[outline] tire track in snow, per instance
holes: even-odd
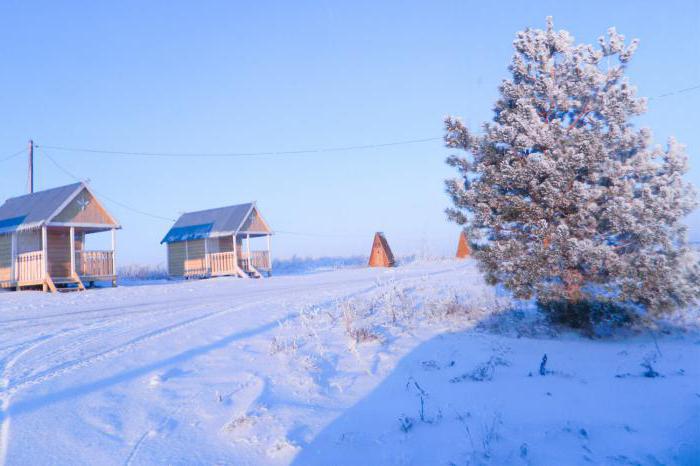
[[[44,374],[22,379],[13,382],[9,376],[9,372],[23,356],[49,341],[66,334],[56,335],[49,335],[44,339],[22,350],[4,367],[2,379],[4,388],[0,402],[0,465],[4,465],[9,441],[10,419],[9,413],[11,397],[21,391],[46,382],[79,369],[92,366],[97,363],[108,360],[125,353],[145,343],[199,323],[203,321],[245,308],[259,306],[274,300],[286,301],[291,293],[302,293],[306,295],[312,291],[323,292],[329,296],[322,306],[382,288],[388,284],[395,284],[410,280],[421,279],[425,276],[453,272],[453,270],[427,274],[423,273],[401,277],[393,276],[386,282],[379,281],[378,277],[339,281],[332,281],[310,285],[303,282],[264,290],[254,289],[231,297],[241,301],[247,298],[273,295],[270,298],[249,302],[239,306],[230,307],[155,329],[108,350],[69,362],[48,370]],[[92,324],[71,329],[72,332],[89,332],[105,322],[108,326],[132,319],[132,317],[114,320],[110,320],[117,312],[131,307],[125,306],[77,311],[83,314],[103,311],[116,310],[105,317],[100,315],[100,320]],[[176,312],[182,311],[193,312],[193,307],[184,306],[173,309],[174,301],[161,301],[164,305],[150,310],[129,312],[149,315],[165,311]],[[201,298],[178,300],[177,304],[195,301],[201,304],[194,308],[207,307],[214,303],[219,303],[228,296],[231,292],[214,295],[203,305]],[[338,296],[337,290],[360,283],[367,283],[371,286]],[[47,316],[48,320],[62,317],[73,317],[76,312]],[[139,305],[143,306],[162,303],[158,302]],[[36,318],[23,320],[28,321]]]
[[[8,390],[10,382],[9,373],[22,356],[35,348],[40,346],[52,336],[48,335],[27,342],[10,354],[7,362],[2,369],[2,374],[0,380],[0,465],[5,465],[9,442],[10,416],[6,415],[9,407],[11,395]]]
[[[91,324],[78,326],[68,330],[64,330],[59,333],[45,335],[20,344],[9,354],[7,363],[3,365],[0,377],[0,420],[0,465],[4,465],[8,448],[11,417],[6,414],[9,410],[11,397],[22,388],[21,384],[13,384],[10,376],[13,369],[23,357],[55,339],[62,338],[78,332],[77,341],[81,341],[81,334],[105,327],[113,326],[132,319],[132,316],[114,320],[109,316]],[[172,312],[172,301],[169,305],[159,306],[156,312]],[[41,381],[50,380],[48,373]],[[150,310],[149,316],[153,314],[155,310]],[[183,308],[182,310],[192,310],[192,308]],[[98,335],[93,338],[99,338],[102,334]]]
[[[43,375],[27,378],[14,383],[8,380],[6,387],[8,393],[13,394],[24,388],[41,383],[78,368],[86,367],[111,356],[121,354],[135,345],[161,336],[210,318],[242,308],[255,306],[266,303],[272,299],[284,299],[287,293],[291,291],[299,291],[308,292],[311,288],[317,291],[328,288],[369,281],[365,278],[339,283],[324,283],[313,286],[292,286],[262,291],[256,290],[251,293],[236,295],[237,299],[273,294],[272,298],[258,301],[248,302],[243,305],[216,311],[151,331],[130,340],[109,350],[62,364],[60,367],[50,369]],[[172,301],[161,308],[150,310],[149,314],[166,310],[172,312],[184,311],[188,312],[211,305],[210,303],[205,303],[198,306],[172,309]],[[385,286],[386,283],[375,283],[368,288],[340,297],[336,295],[332,301],[337,301],[341,299],[362,294]],[[65,336],[65,333],[50,336],[22,352],[13,362],[13,367],[21,356],[35,349],[49,340]],[[394,284],[423,277],[419,276],[395,277],[390,283]],[[70,331],[90,331],[107,319],[104,319],[97,324],[75,328]],[[131,320],[131,317],[106,322],[111,325]],[[216,298],[208,301],[220,302],[220,298]],[[132,329],[127,329],[126,333]],[[201,299],[197,300],[201,303]]]
[[[83,325],[75,327],[69,330],[65,330],[60,333],[46,334],[14,346],[12,351],[8,354],[7,361],[3,364],[0,375],[0,466],[5,464],[9,441],[9,434],[11,418],[7,414],[10,404],[10,400],[13,393],[11,391],[11,372],[20,360],[25,356],[53,340],[70,334],[93,329],[103,321],[89,325]]]
[[[95,330],[100,329],[110,330],[108,329],[124,322],[132,322],[134,317],[130,316],[115,320],[110,316],[88,325],[77,327],[67,331],[62,330],[60,334],[49,335],[51,341],[56,339],[65,337],[78,331],[82,331],[82,334],[78,334],[74,339],[68,341],[66,344],[51,352],[51,356],[66,354],[77,347],[83,344],[87,344],[103,337],[105,333],[99,333],[88,336],[85,335]],[[136,324],[143,325],[159,320],[164,313],[173,314],[186,312],[190,313],[195,312],[201,309],[205,309],[215,304],[220,304],[221,299],[213,298],[209,299],[204,302],[200,299],[196,299],[186,300],[186,302],[197,301],[199,304],[195,306],[185,306],[177,308],[173,308],[173,301],[169,301],[158,307],[147,311],[138,311],[139,314],[151,318],[148,320],[143,319]],[[126,335],[136,330],[135,326],[129,326],[123,330],[107,334],[111,337],[117,337]],[[239,295],[241,299],[270,294],[257,292]],[[61,364],[57,367],[51,368],[57,370],[76,361],[69,361]],[[182,300],[178,300],[178,305],[182,304]],[[249,302],[245,304],[257,304]],[[33,347],[30,351],[38,348]],[[23,353],[25,356],[29,351]]]
[[[139,314],[135,317],[150,317],[149,321],[144,319],[137,322],[137,325],[147,324],[161,318],[162,314],[167,313],[171,314],[196,311],[200,309],[209,307],[213,304],[220,304],[220,297],[213,297],[202,302],[202,299],[196,298],[184,300],[178,300],[178,305],[196,301],[198,305],[173,308],[173,301],[161,301],[144,304],[138,304],[137,307],[158,305],[152,309],[128,312],[111,313],[88,325],[83,325],[66,330],[62,329],[54,329],[60,333],[43,336],[44,343],[80,332],[75,338],[51,352],[51,356],[59,356],[67,353],[81,345],[90,343],[102,337],[105,333],[97,333],[89,336],[85,335],[97,329],[107,329],[125,322],[132,322],[134,317],[129,314]],[[118,336],[125,335],[135,330],[133,325],[120,332],[113,333],[109,336]],[[262,293],[257,292],[239,295],[241,299],[258,296]],[[57,315],[51,317],[67,316],[72,318],[75,312]],[[23,356],[39,347],[35,346],[27,351],[23,352]],[[5,348],[13,348],[24,345],[21,343],[17,345],[11,345]],[[59,321],[54,324],[59,327],[66,322]],[[88,312],[97,312],[101,309],[93,309]],[[46,324],[36,324],[45,328]],[[115,320],[114,316],[123,317]],[[123,310],[124,306],[117,309]],[[113,310],[111,306],[108,310]]]
[[[58,349],[51,351],[50,357],[55,360],[59,360],[63,356],[69,354],[82,346],[86,346],[101,339],[106,335],[113,338],[123,336],[140,329],[139,327],[147,326],[152,323],[157,321],[162,318],[163,314],[172,314],[183,311],[183,309],[175,310],[165,306],[157,310],[152,310],[142,319],[134,323],[134,318],[131,316],[118,319],[105,318],[86,329],[82,328],[76,330],[84,330],[62,344]],[[112,331],[114,327],[118,327],[125,322],[132,324],[122,330]],[[65,333],[56,335],[57,339],[66,337]],[[66,361],[55,367],[56,369],[66,364]],[[39,374],[36,371],[34,375]],[[27,374],[26,377],[33,374]]]
[[[32,346],[21,354],[25,356],[42,346],[55,340],[70,337],[74,337],[49,353],[53,357],[60,356],[69,352],[84,344],[88,344],[102,337],[105,330],[125,322],[131,322],[134,318],[130,316],[117,319],[106,317],[86,325],[81,325],[67,330],[63,329],[55,329],[53,334],[48,334],[41,338],[41,344]],[[150,317],[156,312],[161,313],[171,311],[168,307],[164,306],[154,311],[150,311],[148,315]],[[141,321],[138,323],[148,323],[153,321],[152,319],[147,321]],[[12,366],[16,366],[16,360]]]
[[[87,357],[74,360],[52,369],[41,375],[24,379],[10,385],[7,391],[11,395],[18,391],[53,379],[57,377],[81,368],[89,367],[98,362],[123,354],[136,346],[171,333],[199,322],[239,309],[239,307],[234,307],[208,313],[202,316],[192,318],[147,332],[110,349]]]
[[[88,367],[98,362],[124,353],[136,345],[173,332],[179,329],[193,324],[237,309],[246,305],[213,312],[152,331],[135,338],[124,344],[86,358],[77,360],[70,364],[51,371],[39,377],[27,379],[14,383],[9,379],[9,373],[22,356],[42,345],[48,340],[59,337],[60,335],[49,336],[45,339],[27,347],[19,352],[4,368],[1,381],[3,389],[0,399],[0,465],[5,465],[9,442],[11,418],[8,414],[12,396],[23,389],[43,383],[80,368]]]

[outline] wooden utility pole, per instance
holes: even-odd
[[[34,145],[33,140],[29,140],[28,164],[28,190],[30,194],[34,192],[33,167],[33,157]]]

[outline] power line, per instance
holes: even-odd
[[[225,158],[253,157],[268,156],[284,156],[307,155],[338,152],[345,152],[359,150],[366,150],[387,147],[417,144],[442,140],[442,136],[371,144],[355,145],[310,149],[279,151],[230,152],[215,153],[197,152],[186,153],[170,152],[131,151],[111,150],[92,148],[48,145],[35,145],[35,147],[67,152],[79,152],[106,155],[150,157],[202,157]],[[647,98],[648,101],[664,98],[700,89],[700,84]],[[21,151],[5,159],[0,159],[0,162],[19,155]]]
[[[358,150],[365,150],[386,147],[416,144],[441,140],[442,136],[372,144],[356,145],[310,149],[279,151],[235,152],[213,153],[187,153],[165,152],[131,151],[112,150],[78,147],[46,145],[35,145],[35,147],[68,152],[79,152],[110,155],[154,157],[239,157],[277,156],[310,155],[322,153],[344,152]],[[649,101],[672,96],[700,89],[700,84],[647,98]],[[0,160],[2,162],[16,157],[22,153],[24,149]]]
[[[649,101],[657,99],[671,96],[695,90],[700,89],[700,85],[697,85],[682,89],[681,89],[663,94],[648,98]]]
[[[316,237],[325,238],[323,237],[332,238],[357,238],[361,237],[365,239],[366,235],[356,234],[333,234],[313,233],[295,232],[291,231],[279,230],[273,230],[277,234],[284,234],[298,236]]]
[[[36,145],[36,147],[60,151],[92,153],[106,155],[139,156],[154,157],[242,157],[297,155],[308,155],[321,153],[344,152],[358,150],[365,150],[385,147],[416,144],[440,140],[442,140],[442,137],[427,138],[372,144],[343,146],[312,149],[284,151],[235,152],[223,153],[181,153],[159,152],[123,151],[60,146],[44,145]]]
[[[106,200],[123,208],[142,215],[170,222],[175,222],[175,219],[170,218],[140,210],[109,197],[91,187],[90,189]],[[77,181],[85,181],[60,165],[59,163],[44,150],[41,152],[62,172]]]
[[[133,212],[143,215],[170,222],[175,222],[176,220],[171,218],[165,217],[140,210],[109,197],[91,187],[90,189],[104,199]],[[366,237],[366,235],[354,234],[333,234],[311,233],[297,232],[281,230],[274,230],[274,233],[279,234],[285,234],[299,236],[337,238],[353,238]],[[61,165],[43,149],[42,154],[46,156],[59,170],[71,178],[77,181],[85,181]]]
[[[90,189],[104,199],[133,212],[158,219],[171,222],[175,222],[177,220],[171,218],[165,217],[140,210],[109,197],[91,187]],[[344,235],[311,233],[296,232],[281,230],[274,230],[274,233],[279,234],[285,234],[299,236],[322,237],[336,238],[361,237],[367,236],[358,234],[352,235],[348,234]],[[43,149],[42,153],[62,172],[71,178],[77,181],[85,181],[61,165]]]
[[[3,162],[14,158],[26,152],[26,150],[28,149],[24,148],[11,155],[4,158],[0,159],[0,162]]]

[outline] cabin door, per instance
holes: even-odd
[[[71,276],[70,263],[70,236],[68,228],[51,228],[47,230],[47,253],[49,275],[54,278],[66,278]]]

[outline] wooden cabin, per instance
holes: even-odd
[[[81,182],[8,199],[0,208],[0,287],[6,288],[41,287],[45,291],[56,291],[71,284],[82,290],[85,283],[92,284],[99,281],[109,281],[115,287],[117,278],[115,263],[115,231],[121,227],[101,204],[86,184]],[[84,249],[86,235],[108,231],[112,232],[112,250],[94,251]]]
[[[270,254],[270,242],[272,231],[261,215],[255,203],[242,204],[207,210],[185,213],[176,222],[160,243],[167,243],[167,259],[169,276],[177,278],[202,278],[220,276],[232,276],[260,278],[264,272],[271,276],[272,266]],[[251,250],[251,239],[262,237],[266,238],[266,250]]]

